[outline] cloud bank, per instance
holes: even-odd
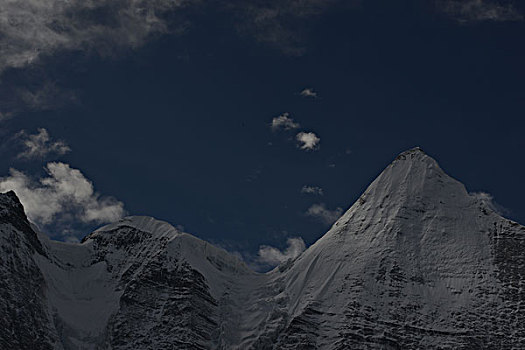
[[[125,215],[123,203],[111,197],[104,197],[94,191],[93,184],[79,170],[72,168],[67,164],[59,162],[51,162],[46,165],[45,169],[48,176],[35,181],[27,175],[15,169],[10,169],[10,175],[0,178],[0,192],[14,190],[23,205],[30,220],[39,225],[45,226],[52,223],[65,225],[77,222],[88,224],[98,224],[116,221]]]
[[[104,55],[112,55],[117,49],[134,48],[143,45],[152,34],[168,32],[170,28],[165,17],[170,11],[174,11],[188,2],[183,0],[93,0],[75,1],[53,0],[25,0],[23,1],[0,1],[0,30],[2,34],[0,50],[0,72],[9,67],[23,67],[36,61],[44,55],[51,55],[60,49],[94,51]]]
[[[206,2],[199,0],[90,0],[76,1],[54,0],[5,0],[0,3],[0,72],[10,67],[17,68],[26,66],[37,61],[42,57],[52,55],[63,49],[69,50],[92,51],[104,55],[113,55],[120,49],[131,49],[141,47],[153,36],[164,33],[184,31],[188,24],[182,9],[198,6]],[[311,20],[338,6],[360,6],[359,0],[272,0],[264,1],[242,0],[232,0],[224,2],[210,2],[210,6],[201,9],[211,11],[224,10],[231,14],[240,32],[250,35],[259,41],[279,47],[285,54],[299,55],[305,52],[304,34],[311,26]],[[522,20],[523,16],[511,3],[494,0],[436,0],[440,10],[464,21],[481,21],[485,20],[502,21]],[[311,89],[303,89],[302,95],[312,97],[318,95]]]
[[[65,154],[71,150],[65,142],[61,140],[52,140],[48,132],[45,128],[39,128],[37,134],[28,134],[24,131],[18,132],[17,137],[21,142],[24,148],[24,150],[17,155],[17,158],[22,159],[30,159],[41,158],[41,159],[53,154],[60,156]]]
[[[305,214],[309,216],[317,219],[328,225],[332,224],[340,218],[343,213],[343,208],[338,207],[334,210],[329,210],[323,202],[318,204],[314,204],[310,207],[308,209]]]
[[[2,33],[0,49],[0,72],[9,67],[23,67],[36,61],[43,56],[52,54],[61,49],[94,51],[104,55],[113,55],[117,49],[135,48],[142,46],[152,35],[184,30],[187,25],[187,19],[180,17],[175,19],[170,17],[186,7],[204,4],[203,0],[90,0],[76,1],[54,0],[26,0],[20,1],[6,0],[0,2],[0,32]],[[304,50],[301,34],[308,26],[306,21],[321,14],[342,0],[279,0],[259,1],[233,0],[224,2],[209,2],[209,11],[224,10],[231,13],[240,32],[248,34],[260,41],[274,45],[289,54],[301,54]],[[292,25],[293,20],[299,20],[300,25]]]
[[[287,247],[283,252],[277,248],[265,245],[261,246],[258,253],[258,261],[263,264],[272,266],[276,266],[291,259],[294,259],[300,255],[304,251],[306,247],[303,239],[299,237],[293,238],[288,238],[287,243]]]

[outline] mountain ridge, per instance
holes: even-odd
[[[13,305],[28,305],[17,331],[10,329],[11,316],[2,318],[0,324],[11,332],[0,332],[0,345],[13,348],[56,349],[392,349],[420,348],[431,349],[509,349],[525,347],[525,227],[500,216],[483,201],[468,193],[463,184],[447,175],[434,160],[417,147],[400,154],[368,187],[363,194],[322,237],[298,257],[267,273],[256,273],[231,254],[191,235],[184,233],[165,222],[147,217],[128,217],[100,228],[85,237],[79,245],[39,239],[25,217],[21,218],[15,193],[0,194],[0,243],[4,253],[0,266],[4,282],[0,291],[9,296],[2,305],[7,315],[12,315]],[[21,272],[10,260],[22,262],[29,272]],[[18,296],[14,291],[21,288],[29,292]]]

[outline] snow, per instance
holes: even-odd
[[[361,197],[333,226],[331,230],[300,256],[286,275],[286,287],[290,301],[288,312],[292,317],[301,315],[310,302],[321,301],[320,310],[326,319],[318,321],[327,324],[341,318],[349,300],[356,300],[373,308],[377,316],[385,322],[396,322],[391,314],[392,305],[422,307],[426,312],[414,313],[402,321],[415,326],[423,322],[431,329],[440,331],[444,329],[462,331],[450,316],[454,311],[475,309],[480,301],[475,293],[481,289],[492,288],[493,293],[499,284],[495,277],[492,248],[488,230],[494,222],[504,220],[474,197],[468,194],[463,185],[443,172],[434,160],[416,148],[402,154],[372,183]],[[495,293],[485,301],[485,305],[498,300]],[[400,269],[402,276],[396,277],[394,271]],[[481,208],[488,214],[482,214]]]
[[[46,292],[52,313],[57,315],[64,328],[64,336],[74,343],[87,349],[95,349],[95,344],[105,330],[110,316],[118,310],[120,293],[115,290],[115,282],[108,270],[105,262],[91,263],[92,251],[87,245],[50,241],[48,247],[51,259],[46,258],[40,255],[35,255],[35,260],[43,273],[47,286]]]
[[[143,320],[123,320],[136,323],[139,331],[129,337],[157,330],[172,300],[188,301],[186,283],[202,283],[192,270],[203,276],[205,285],[192,298],[191,305],[211,305],[209,317],[217,325],[208,347],[233,349],[314,347],[322,349],[347,348],[387,348],[392,345],[407,348],[443,347],[456,348],[482,343],[496,349],[525,342],[522,332],[525,320],[523,306],[520,301],[525,295],[525,255],[521,248],[525,239],[525,228],[498,215],[483,201],[469,194],[461,183],[447,175],[436,162],[418,148],[401,153],[375,180],[328,232],[297,258],[265,274],[253,272],[244,263],[225,251],[175,228],[168,223],[143,216],[128,217],[94,231],[80,244],[53,242],[40,237],[48,257],[35,253],[34,257],[46,281],[48,306],[61,329],[64,347],[94,349],[104,340],[115,315],[127,316],[121,299],[126,289],[133,298],[141,298],[150,290],[154,301],[132,299],[136,306],[152,308],[143,310]],[[158,344],[170,343],[194,329],[184,331],[182,317]],[[169,276],[161,280],[156,279],[155,268]],[[180,295],[165,295],[165,290],[182,290]],[[206,329],[210,325],[203,321],[192,328]],[[506,320],[511,309],[514,318]],[[213,301],[206,299],[208,290]]]
[[[146,216],[132,216],[121,219],[117,222],[101,227],[87,237],[91,238],[104,233],[113,231],[123,227],[131,227],[143,232],[146,232],[152,234],[157,238],[168,237],[172,237],[181,234],[181,232],[171,225],[169,223]]]

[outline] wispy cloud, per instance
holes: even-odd
[[[320,196],[324,195],[324,192],[322,188],[317,186],[308,186],[306,185],[302,187],[301,192],[301,193],[305,194],[309,194],[320,195]]]
[[[501,215],[508,215],[510,214],[510,210],[497,203],[494,198],[490,193],[484,192],[472,192],[474,193],[470,193],[470,195],[475,196],[474,197],[495,212]]]
[[[11,111],[4,111],[0,110],[0,122],[1,122],[8,119],[12,117],[12,115],[13,115]]]
[[[11,118],[22,112],[51,110],[78,103],[77,91],[59,86],[56,82],[49,81],[45,73],[40,69],[36,69],[14,81],[5,80],[0,82],[0,122]]]
[[[301,96],[309,98],[317,98],[318,96],[317,92],[316,92],[311,88],[304,88],[300,93]]]
[[[298,147],[303,150],[310,151],[311,151],[315,150],[319,148],[320,139],[315,133],[311,132],[301,132],[296,135],[296,140],[299,142]]]
[[[289,130],[296,129],[300,127],[300,124],[296,122],[291,118],[289,113],[287,112],[280,115],[278,116],[273,118],[270,126],[273,131],[282,130]]]
[[[323,202],[318,204],[314,204],[310,207],[308,209],[305,214],[312,217],[317,219],[328,225],[332,224],[340,218],[343,212],[343,209],[339,207],[334,210],[329,210]]]
[[[24,1],[0,1],[0,32],[2,33],[0,51],[0,71],[10,67],[22,67],[35,62],[43,55],[54,54],[57,50],[68,49],[92,51],[105,55],[110,55],[121,48],[133,48],[143,45],[152,34],[166,32],[170,29],[164,15],[181,7],[188,1],[178,0],[97,0],[75,1],[51,0],[28,0]]]
[[[294,259],[300,255],[304,251],[306,247],[303,239],[299,237],[293,238],[288,238],[287,243],[287,247],[283,250],[270,246],[264,245],[259,248],[258,257],[258,262],[265,265],[273,267],[285,262],[291,259]]]
[[[222,2],[207,2],[200,0],[92,0],[76,1],[54,0],[0,1],[0,74],[11,69],[35,69],[25,78],[31,81],[19,83],[19,88],[0,86],[0,121],[29,110],[56,109],[73,102],[78,102],[78,93],[56,83],[47,83],[54,79],[46,64],[69,52],[95,54],[104,57],[117,57],[132,50],[139,48],[160,35],[187,32],[192,20],[185,9],[227,12],[238,32],[275,47],[287,55],[302,55],[306,49],[304,34],[310,30],[312,20],[336,5],[357,1],[327,0],[234,0]]]
[[[254,1],[239,0],[228,2],[227,6],[233,9],[237,15],[239,31],[252,36],[261,42],[275,47],[285,54],[292,56],[298,56],[303,55],[306,51],[305,38],[308,32],[312,27],[312,20],[313,20],[337,4],[344,4],[357,2],[353,0],[280,0]]]
[[[50,155],[54,154],[59,156],[63,155],[71,150],[69,146],[63,140],[52,140],[46,128],[39,128],[37,134],[27,134],[27,131],[22,131],[17,134],[17,138],[23,143],[24,150],[17,155],[17,158],[24,159],[31,159],[40,158],[42,159]]]
[[[60,106],[75,102],[77,101],[77,97],[74,91],[61,88],[54,82],[44,81],[43,83],[35,88],[31,89],[23,88],[25,89],[18,89],[18,96],[27,109],[36,110],[46,110],[53,109]]]
[[[510,3],[503,3],[492,0],[440,0],[438,3],[438,7],[445,13],[462,23],[468,23],[486,21],[496,21],[500,22],[509,21],[519,21],[524,19],[524,16]]]
[[[38,225],[58,224],[83,223],[103,223],[115,221],[125,215],[124,204],[112,197],[104,197],[94,191],[93,184],[77,169],[72,168],[67,164],[59,162],[51,162],[46,165],[47,176],[36,180],[22,172],[11,168],[9,176],[0,178],[0,192],[14,190],[24,207],[29,218]]]
[[[3,79],[0,83],[0,121],[4,120],[26,111],[41,110],[52,110],[78,101],[77,93],[55,82],[49,69],[47,63],[54,60],[65,52],[96,54],[105,57],[117,57],[121,54],[142,46],[152,38],[165,33],[183,32],[187,22],[178,18],[179,9],[185,8],[187,4],[200,3],[200,0],[95,0],[75,1],[53,0],[25,0],[23,1],[0,1],[0,73]],[[15,84],[4,78],[9,69],[17,69]],[[23,69],[23,73],[18,72]]]
[[[53,0],[26,0],[22,1],[0,1],[0,71],[12,67],[23,67],[36,62],[43,56],[53,55],[61,50],[75,50],[96,52],[104,56],[113,55],[119,50],[139,47],[158,34],[180,32],[187,28],[189,20],[182,9],[199,6],[208,3],[201,0],[93,0],[75,1]],[[275,46],[286,54],[299,55],[305,51],[304,35],[311,27],[311,21],[337,4],[344,4],[358,1],[354,0],[270,0],[266,1],[248,0],[232,0],[221,2],[209,2],[209,6],[202,6],[203,10],[229,12],[240,33],[252,36],[257,40]]]

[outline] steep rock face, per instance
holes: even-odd
[[[43,254],[43,248],[26,218],[21,204],[13,192],[9,192],[0,196],[0,349],[53,349],[57,340],[55,331],[51,325],[51,320],[47,310],[44,294],[45,281],[33,258],[33,254]]]
[[[434,160],[417,148],[403,153],[385,169],[351,208],[334,224],[330,231],[297,258],[264,275],[252,272],[238,259],[204,241],[179,231],[167,223],[146,217],[130,217],[98,229],[78,244],[49,241],[33,231],[14,193],[0,195],[0,286],[1,300],[0,348],[21,349],[422,349],[525,349],[525,228],[498,215],[482,201],[468,194],[463,185],[445,174]]]
[[[217,348],[226,336],[221,335],[227,328],[228,317],[220,314],[224,304],[231,304],[221,293],[243,275],[256,275],[240,261],[226,252],[192,236],[179,231],[169,224],[147,217],[130,217],[99,229],[85,238],[80,245],[51,242],[47,243],[50,259],[40,259],[39,263],[47,282],[47,296],[63,346],[67,349],[85,348],[90,349],[202,349]]]
[[[189,349],[205,349],[217,347],[220,332],[219,297],[217,290],[223,289],[227,283],[221,275],[226,274],[238,275],[253,274],[241,262],[207,243],[187,234],[181,233],[168,224],[146,217],[133,217],[98,230],[87,238],[83,244],[92,244],[97,260],[104,260],[116,283],[115,289],[121,293],[118,311],[109,319],[107,343],[114,349],[159,349],[166,348]],[[214,281],[215,298],[209,285],[210,280]],[[211,275],[207,280],[203,274]]]

